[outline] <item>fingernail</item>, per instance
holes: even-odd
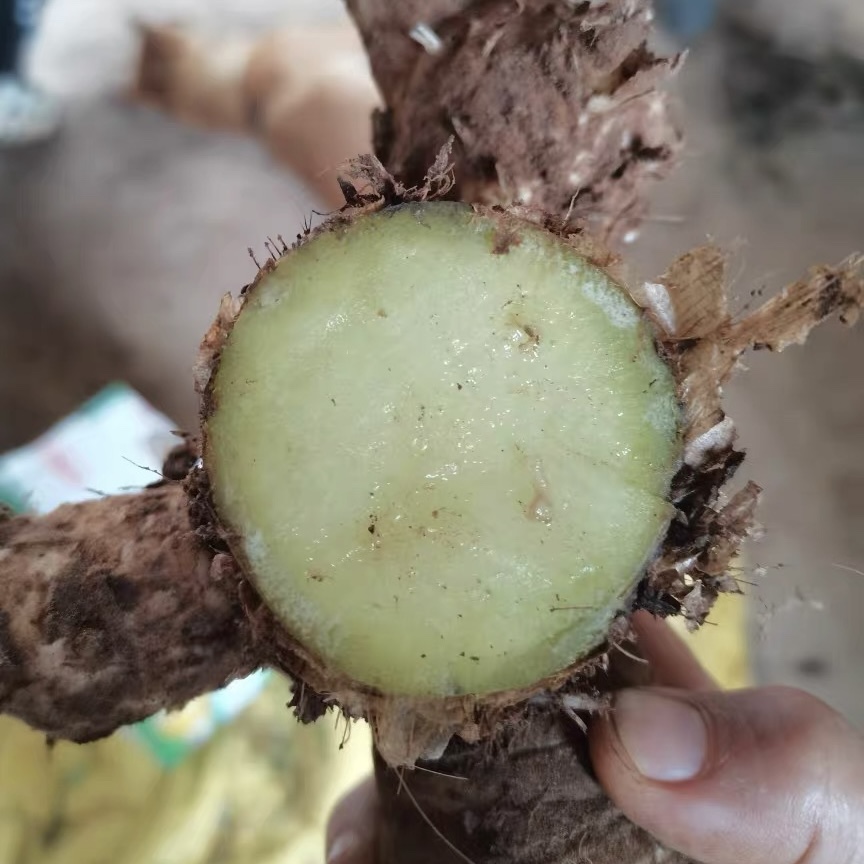
[[[351,864],[357,857],[361,849],[362,843],[361,837],[357,833],[349,831],[335,837],[328,850],[326,860],[327,864]]]
[[[685,701],[650,690],[627,690],[618,695],[615,704],[614,722],[620,740],[638,771],[649,780],[672,783],[687,781],[698,775],[706,760],[708,738],[705,723],[699,712]]]

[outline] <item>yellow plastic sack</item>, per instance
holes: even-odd
[[[210,740],[171,769],[161,765],[143,744],[122,732],[88,746],[61,742],[49,748],[44,737],[14,719],[0,717],[0,864],[322,864],[326,818],[335,800],[371,769],[370,738],[365,724],[337,724],[329,717],[307,727],[297,723],[285,706],[291,695],[286,680],[273,675],[260,696],[233,723],[218,730]],[[195,712],[195,703],[185,710]]]
[[[672,626],[682,635],[704,667],[709,671],[724,689],[734,689],[752,686],[747,639],[747,598],[742,595],[721,594],[712,610],[706,623],[693,633],[687,631],[682,619],[673,619]]]

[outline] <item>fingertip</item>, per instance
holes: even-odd
[[[342,834],[337,834],[328,846],[326,860],[326,864],[372,864],[372,856],[373,850],[368,841],[352,830]]]
[[[864,740],[826,706],[803,693],[778,687],[725,693],[649,688],[618,693],[612,712],[597,718],[590,732],[591,755],[598,780],[614,802],[632,820],[668,846],[707,864],[787,864],[804,861],[813,864],[850,860],[842,852],[861,842],[856,818],[849,822],[849,813],[864,813]]]
[[[717,683],[713,678],[701,665],[682,637],[672,629],[668,622],[641,609],[632,616],[632,625],[637,637],[640,650],[651,667],[653,683],[658,686],[675,687],[691,690],[710,690],[717,689]]]
[[[328,822],[326,836],[326,864],[374,864],[375,840],[375,830],[378,806],[377,794],[373,778],[368,778],[339,801],[333,811]]]

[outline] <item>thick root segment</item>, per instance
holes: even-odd
[[[249,627],[238,605],[236,572],[226,556],[216,556],[199,541],[190,527],[187,496],[180,484],[170,484],[131,495],[60,507],[48,516],[8,518],[0,522],[0,712],[11,714],[53,737],[82,742],[96,739],[165,708],[178,707],[192,699],[256,668]]]
[[[501,728],[491,739],[471,746],[455,738],[441,759],[419,763],[416,770],[391,769],[378,754],[375,765],[381,809],[378,864],[580,864],[640,864],[644,862],[687,864],[691,860],[667,849],[624,817],[605,795],[591,774],[586,736],[575,714],[566,708],[566,698],[551,697],[524,710],[518,721]],[[610,688],[623,686],[621,680],[603,685]],[[633,670],[641,679],[644,666]]]
[[[455,135],[455,198],[471,203],[531,205],[552,214],[588,220],[593,234],[614,244],[639,227],[643,215],[646,186],[670,171],[682,141],[670,113],[667,97],[657,88],[677,69],[678,59],[656,58],[647,48],[652,12],[646,1],[574,3],[563,0],[443,0],[437,3],[407,2],[394,5],[364,0],[347,1],[365,41],[375,77],[389,110],[375,117],[375,145],[378,156],[392,173],[409,183],[419,183],[440,147]]]

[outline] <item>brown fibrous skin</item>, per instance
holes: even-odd
[[[627,820],[604,793],[591,772],[585,728],[585,716],[568,706],[566,698],[550,696],[525,705],[518,720],[501,727],[495,736],[472,746],[455,737],[441,759],[418,763],[416,770],[395,770],[376,754],[375,773],[383,813],[378,834],[378,864],[515,864],[637,864],[648,861],[669,864],[687,864],[691,860],[661,846],[653,837]],[[595,684],[605,692],[651,683],[647,667],[617,652],[613,669],[599,675]],[[573,703],[591,707],[591,700],[581,697]],[[628,653],[635,658],[638,646],[627,644]]]
[[[449,0],[399,3],[395,8],[366,0],[347,0],[369,52],[373,72],[388,108],[375,114],[375,152],[390,171],[408,184],[419,184],[440,147],[453,136],[456,183],[451,197],[473,204],[525,204],[564,218],[588,221],[592,234],[614,245],[638,228],[644,215],[646,188],[670,171],[681,148],[681,137],[661,86],[678,68],[679,58],[658,58],[648,48],[652,17],[651,3],[641,0],[587,3],[562,0]]]
[[[236,569],[226,556],[216,554],[197,538],[189,519],[188,497],[180,484],[168,482],[140,493],[62,506],[48,515],[8,517],[0,522],[0,712],[18,717],[51,737],[83,742],[101,738],[121,726],[174,707],[254,670],[258,664],[252,646],[251,629],[239,603]]]

